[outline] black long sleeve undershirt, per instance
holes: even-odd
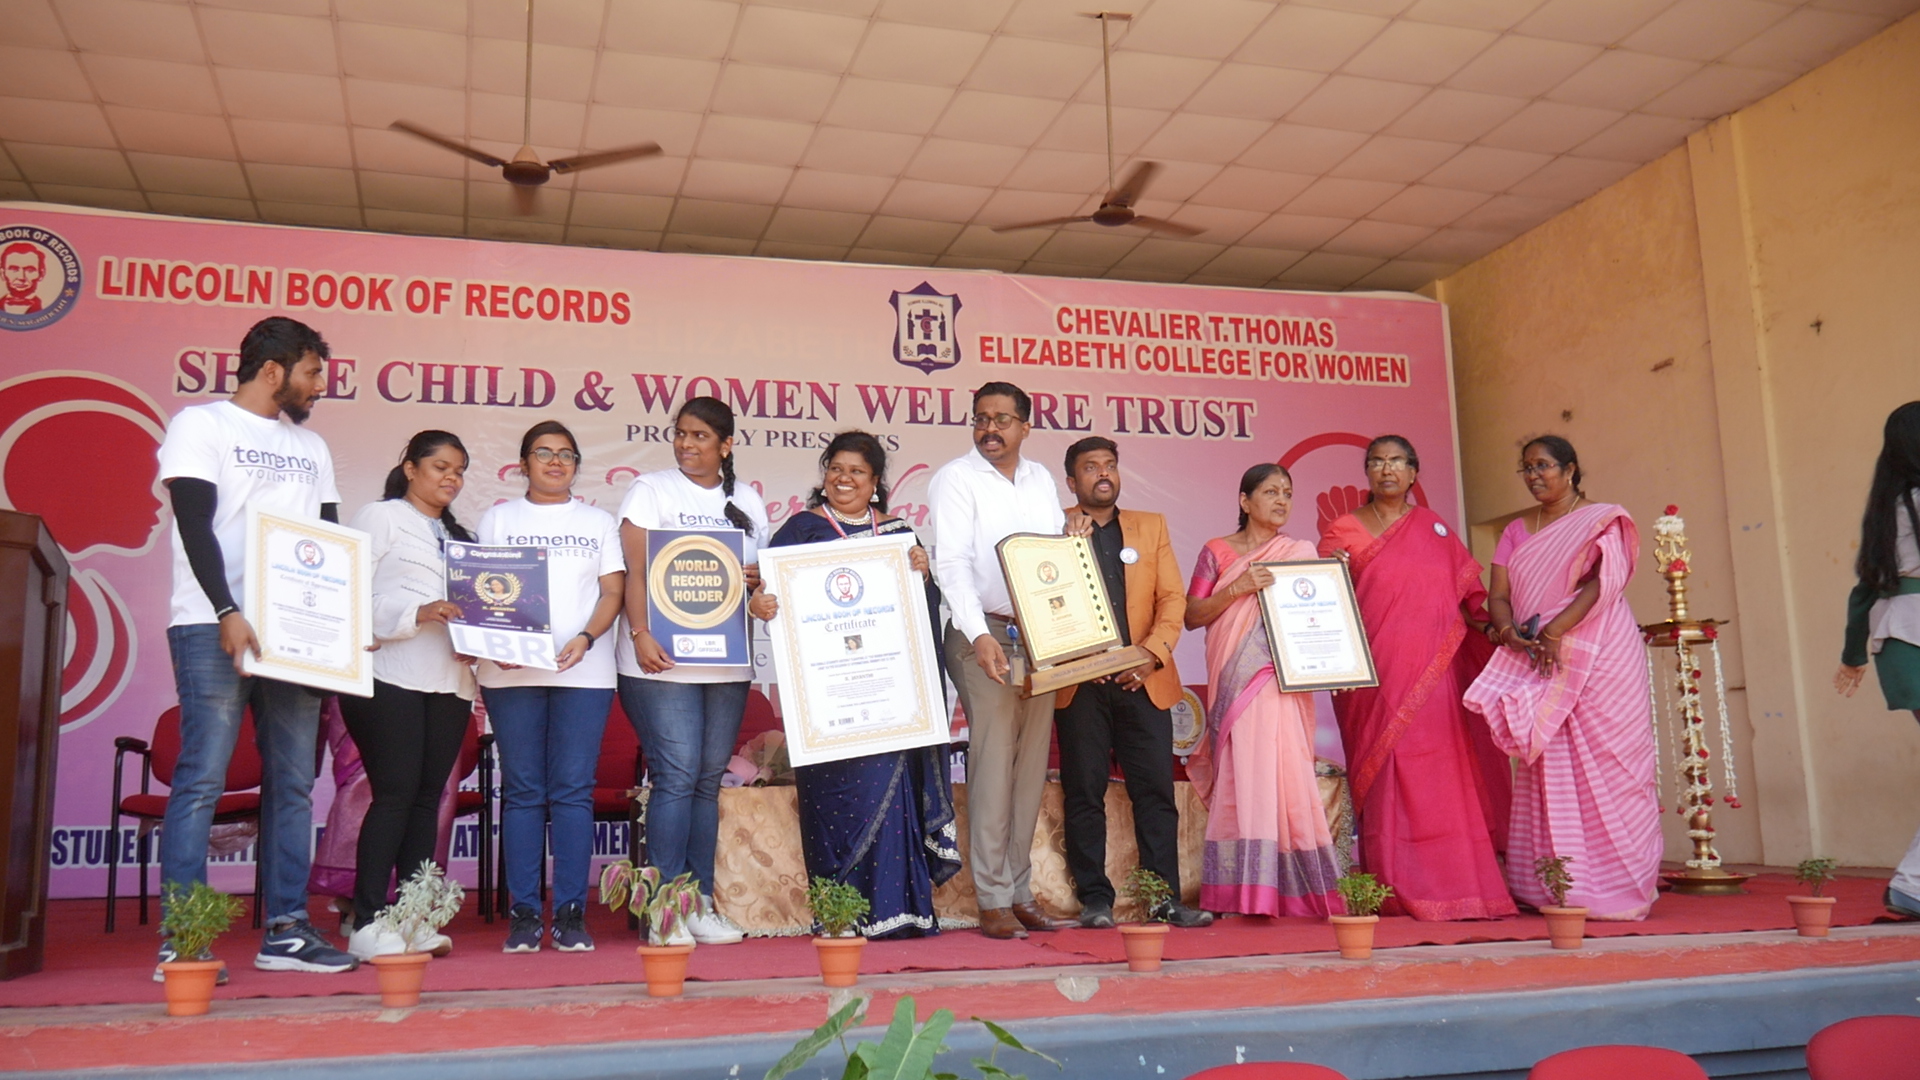
[[[177,477],[168,482],[174,516],[190,566],[198,583],[217,613],[236,607],[228,585],[224,557],[213,529],[213,521],[218,499],[215,484],[196,478]],[[338,524],[338,503],[324,503],[321,508],[321,519]]]

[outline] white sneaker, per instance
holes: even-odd
[[[453,943],[449,937],[425,926],[421,926],[409,942],[407,951],[431,953],[434,957],[444,957],[452,953]]]
[[[358,960],[367,961],[376,956],[401,954],[408,951],[406,940],[396,933],[383,927],[377,923],[371,923],[355,930],[349,938],[348,953]]]
[[[695,942],[704,945],[719,945],[739,943],[744,939],[744,931],[733,921],[716,910],[710,897],[703,895],[696,909],[685,923]]]
[[[690,929],[688,920],[679,920],[671,931],[662,945],[669,946],[695,945],[697,941]]]

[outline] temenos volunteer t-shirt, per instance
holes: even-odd
[[[522,498],[494,506],[482,516],[476,532],[479,544],[547,548],[549,608],[555,654],[584,629],[600,596],[599,577],[625,569],[617,522],[608,512],[575,500],[554,504],[535,504]],[[614,647],[618,637],[611,633],[602,635],[579,663],[564,673],[525,667],[505,671],[488,660],[479,663],[478,682],[482,687],[541,686],[612,688],[615,684]]]
[[[322,504],[340,502],[328,446],[318,434],[298,426],[284,416],[269,420],[225,400],[183,409],[169,425],[158,454],[161,480],[188,478],[213,483],[217,497],[213,525],[233,600],[247,616],[243,591],[246,510],[251,506],[289,517],[318,519]],[[171,626],[217,623],[212,604],[192,572],[176,521],[170,529],[172,557]]]
[[[641,475],[633,481],[620,508],[620,519],[645,529],[701,530],[738,528],[725,514],[728,498],[719,485],[706,489],[688,479],[679,469],[673,468]],[[618,670],[620,675],[686,683],[749,682],[754,674],[751,666],[721,666],[682,664],[654,676],[643,672],[633,651],[624,615],[621,627],[622,646],[618,651]],[[754,527],[744,533],[744,553],[746,564],[757,563],[759,547],[767,543],[770,529],[763,498],[745,481],[737,481],[731,502],[748,516]]]

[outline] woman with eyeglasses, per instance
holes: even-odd
[[[442,795],[470,722],[475,686],[469,660],[455,655],[445,622],[459,610],[445,598],[445,547],[449,539],[472,542],[473,537],[454,517],[451,506],[463,488],[469,457],[458,436],[431,429],[413,435],[386,481],[382,500],[362,506],[350,524],[370,535],[372,621],[377,647],[372,657],[375,689],[371,698],[342,694],[338,699],[344,722],[358,753],[372,793],[357,838],[353,895],[355,928],[348,949],[357,959],[408,951],[448,952],[452,942],[430,929],[411,942],[374,927],[374,916],[386,906],[390,883],[410,876],[435,853]]]
[[[1411,500],[1420,460],[1409,440],[1394,434],[1372,439],[1364,457],[1369,499],[1357,509],[1326,524],[1318,553],[1347,558],[1380,685],[1335,695],[1333,702],[1346,754],[1348,778],[1359,821],[1359,865],[1395,890],[1385,911],[1431,921],[1502,918],[1517,913],[1494,852],[1503,838],[1512,791],[1508,760],[1493,747],[1485,726],[1463,709],[1461,695],[1487,662],[1485,595],[1480,566],[1436,512]]]
[[[748,589],[759,586],[757,554],[769,540],[769,523],[760,494],[737,481],[733,453],[735,416],[730,407],[715,397],[694,397],[685,402],[675,415],[672,442],[676,467],[640,475],[632,482],[620,510],[620,534],[631,573],[626,581],[625,616],[631,647],[619,650],[619,686],[622,704],[640,739],[651,777],[646,833],[649,861],[668,880],[688,871],[696,878],[702,898],[684,928],[697,944],[734,944],[744,937],[740,927],[716,909],[713,897],[721,780],[734,751],[750,689],[752,666],[678,665],[648,629],[646,534],[651,530],[739,529],[744,535],[744,568]]]
[[[573,499],[571,489],[583,458],[572,432],[555,420],[531,426],[520,443],[520,464],[528,484],[525,497],[498,504],[484,514],[478,530],[480,544],[543,548],[547,550],[548,604],[556,669],[480,662],[479,680],[500,754],[502,785],[501,846],[512,917],[504,952],[538,952],[545,936],[539,894],[548,847],[553,857],[551,944],[559,951],[591,951],[595,945],[584,923],[593,836],[592,782],[615,689],[614,642],[605,639],[619,616],[626,569],[616,521],[607,512]]]
[[[1654,902],[1664,846],[1659,823],[1648,668],[1641,634],[1624,593],[1638,560],[1638,530],[1624,507],[1587,500],[1577,455],[1566,439],[1548,434],[1524,444],[1519,473],[1538,506],[1512,520],[1498,541],[1492,565],[1489,607],[1496,654],[1465,695],[1465,707],[1485,717],[1498,748],[1517,760],[1506,859],[1507,883],[1516,900],[1536,908],[1552,902],[1534,874],[1536,859],[1551,856],[1569,857],[1574,881],[1567,903],[1588,908],[1592,920],[1644,920]]]

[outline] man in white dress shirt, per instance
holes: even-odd
[[[944,641],[948,670],[955,681],[971,728],[968,767],[969,860],[975,883],[983,933],[990,938],[1026,937],[1029,930],[1051,930],[1078,925],[1077,921],[1049,915],[1034,899],[1030,887],[1030,852],[1046,778],[1052,723],[1052,694],[1023,699],[1014,670],[1022,646],[1011,629],[1013,610],[996,552],[996,543],[1012,533],[1062,534],[1065,518],[1054,480],[1041,465],[1022,459],[1019,448],[1030,430],[1031,398],[1008,382],[988,382],[973,396],[973,451],[943,466],[931,481],[929,498],[935,527],[935,573],[952,616]]]

